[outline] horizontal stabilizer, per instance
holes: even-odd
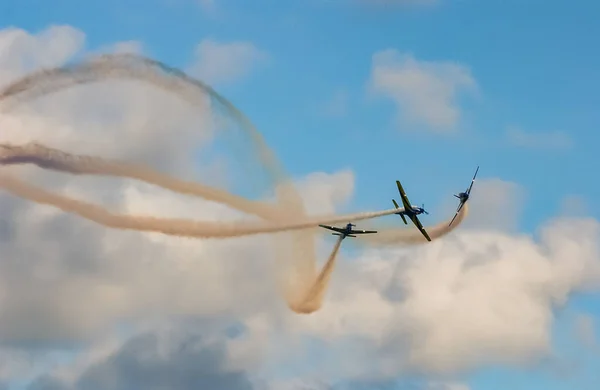
[[[395,200],[396,199],[392,199],[392,201],[396,209],[400,208],[399,207],[399,206]]]
[[[401,217],[404,223],[407,225],[407,222],[404,215],[402,214],[400,214]]]

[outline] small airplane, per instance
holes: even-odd
[[[479,166],[478,166],[472,180],[470,185],[465,192],[462,192],[457,195],[455,194],[454,196],[459,199],[460,202],[454,217],[453,218],[448,226],[451,226],[460,211],[464,205],[469,199],[471,190],[473,186],[475,179],[479,169]]]
[[[425,237],[429,242],[431,239],[418,218],[417,215],[422,214],[430,214],[424,209],[424,205],[421,207],[411,205],[403,188],[397,179],[396,182],[401,198],[404,208],[403,210],[394,214],[400,215],[404,223],[407,224],[405,217],[406,214],[411,220]],[[399,209],[399,206],[395,200],[396,199],[391,199],[396,209]]]
[[[353,223],[348,223],[345,228],[341,228],[325,225],[319,225],[320,227],[337,232],[331,234],[341,236],[342,241],[346,237],[356,237],[355,234],[370,234],[377,233],[377,231],[357,230],[352,229],[352,227],[357,225],[351,224]]]

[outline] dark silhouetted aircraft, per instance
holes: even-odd
[[[331,234],[341,236],[342,241],[346,237],[356,237],[355,234],[370,234],[377,233],[377,231],[357,230],[352,229],[352,227],[357,225],[351,224],[353,223],[348,223],[345,228],[341,228],[325,225],[319,225],[320,227],[337,232]]]
[[[454,196],[459,199],[459,205],[455,214],[449,225],[450,227],[460,211],[464,205],[469,199],[472,188],[477,174],[479,169],[479,166],[478,166],[471,182],[470,185],[465,192],[462,192],[457,195],[455,194]]]

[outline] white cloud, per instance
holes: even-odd
[[[530,132],[526,132],[517,127],[512,126],[507,129],[505,134],[507,139],[512,145],[525,148],[540,149],[563,150],[573,149],[574,145],[574,141],[568,134],[560,131],[540,132],[534,133]]]
[[[22,75],[38,67],[51,67],[62,63],[82,48],[85,40],[85,33],[70,26],[54,25],[34,36],[21,29],[11,28],[0,30],[0,82]]]
[[[372,60],[370,86],[374,92],[393,99],[403,116],[410,121],[427,125],[437,132],[446,132],[452,130],[459,121],[461,113],[459,105],[459,96],[461,92],[472,92],[477,89],[477,85],[468,68],[456,63],[444,61],[437,62],[417,60],[414,56],[408,53],[401,53],[393,49],[389,49],[374,53]]]
[[[360,354],[344,354],[347,368],[338,375],[389,375],[411,372],[451,375],[488,364],[526,364],[551,354],[553,308],[565,304],[570,294],[592,286],[598,287],[600,281],[598,236],[600,229],[598,222],[590,220],[558,220],[542,228],[538,242],[525,235],[514,235],[498,232],[463,232],[414,249],[392,250],[375,250],[353,262],[342,259],[323,310],[308,317],[290,319],[290,326],[298,332],[310,332],[328,341],[328,358],[332,361],[359,337]]]
[[[218,42],[212,39],[204,39],[197,47],[195,53],[196,58],[195,64],[190,67],[190,72],[204,81],[210,84],[217,84],[226,83],[238,80],[246,76],[258,65],[265,62],[268,58],[267,53],[256,47],[251,42],[241,41],[225,43]]]

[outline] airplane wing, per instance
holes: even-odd
[[[393,198],[392,201],[396,209],[400,209],[397,203]],[[406,226],[407,222],[403,214],[399,214]],[[404,210],[406,209],[401,209]]]
[[[428,234],[424,228],[420,221],[416,215],[411,215],[410,218],[420,231],[425,237],[428,241],[432,241]]]
[[[377,231],[359,230],[353,230],[349,233],[352,234],[370,234],[377,233]]]
[[[451,221],[448,226],[451,226],[454,221],[458,215],[460,211],[464,205],[466,203],[461,202],[458,207],[456,211],[455,215]]]
[[[470,194],[472,188],[476,177],[479,169],[479,166],[478,166],[474,175],[472,179],[472,181],[469,187],[466,192],[468,193],[466,194]]]
[[[318,225],[321,227],[330,230],[335,231],[340,233],[344,233],[345,231],[345,229],[335,227],[326,225]]]
[[[412,207],[410,201],[409,201],[405,192],[402,186],[401,185],[400,181],[396,180],[397,185],[401,198],[402,202],[404,206],[405,210],[410,210]]]

